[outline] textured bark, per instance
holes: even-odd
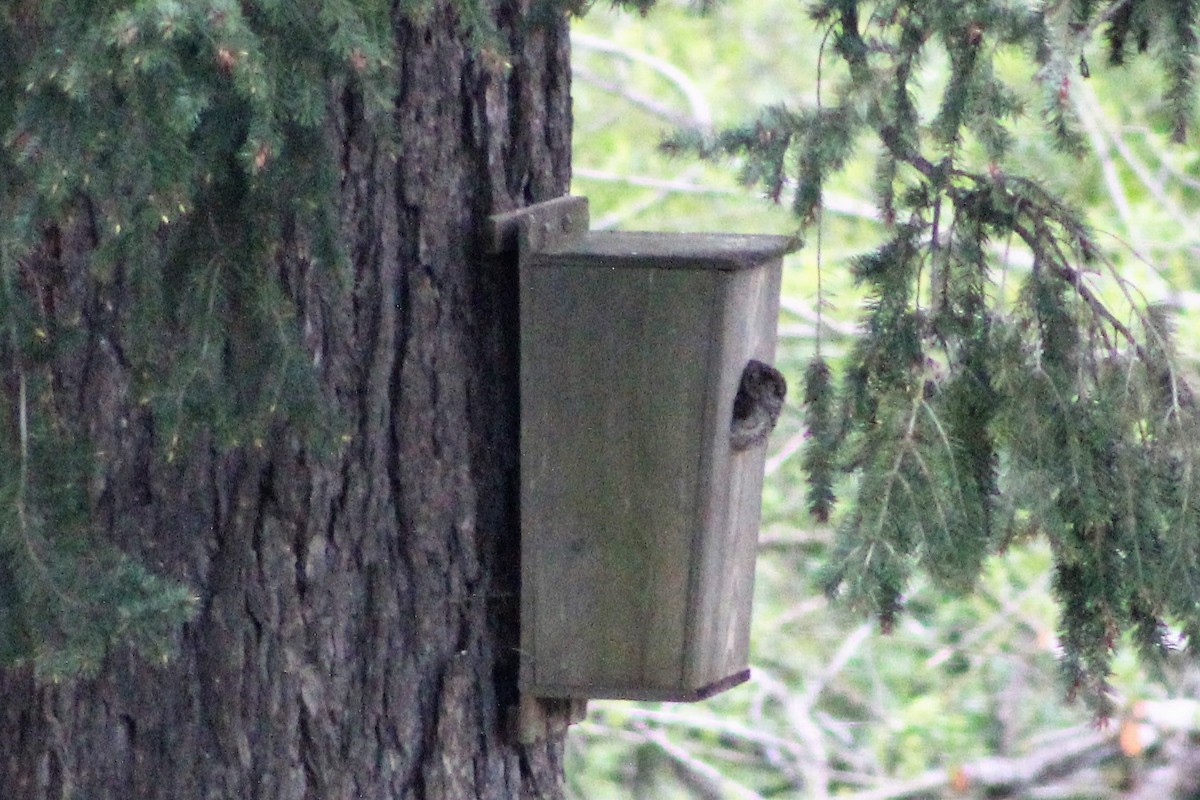
[[[98,677],[70,685],[38,686],[26,670],[0,675],[0,798],[116,800],[218,798],[271,800],[549,798],[561,796],[561,738],[522,748],[507,736],[505,711],[515,701],[517,617],[515,288],[512,275],[482,256],[478,239],[485,216],[565,193],[569,177],[569,68],[565,22],[532,27],[512,0],[496,13],[511,46],[510,65],[474,54],[445,9],[421,24],[397,23],[401,63],[394,118],[399,147],[387,150],[367,132],[348,93],[328,129],[342,160],[341,204],[344,242],[356,276],[350,289],[304,260],[298,233],[281,242],[279,269],[297,307],[330,417],[346,421],[336,454],[314,454],[292,430],[232,452],[199,443],[168,464],[151,417],[129,396],[130,376],[116,352],[129,302],[119,283],[99,290],[86,275],[91,240],[81,224],[41,256],[53,267],[56,316],[83,318],[88,345],[58,367],[62,412],[89,430],[109,459],[93,493],[97,526],[108,537],[158,571],[188,581],[201,599],[199,615],[182,631],[180,656],[167,665],[150,664],[114,651]]]

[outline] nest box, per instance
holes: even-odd
[[[756,366],[768,377],[775,347],[782,255],[796,247],[795,239],[775,236],[590,232],[586,200],[569,196],[492,218],[491,249],[515,254],[519,270],[520,367],[521,691],[538,697],[698,700],[745,681],[766,436],[778,412],[783,386],[759,409],[752,385]],[[752,430],[755,416],[771,416],[760,436]]]

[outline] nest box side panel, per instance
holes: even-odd
[[[765,442],[740,451],[733,450],[730,434],[734,403],[743,370],[750,359],[774,363],[782,261],[774,257],[756,269],[722,273],[719,354],[715,360],[716,390],[709,394],[711,428],[705,435],[711,469],[706,473],[705,501],[698,526],[707,532],[697,540],[690,594],[694,612],[689,615],[688,656],[685,666],[685,680],[706,695],[706,687],[731,685],[747,677],[750,626],[766,449]]]
[[[706,373],[714,351],[711,323],[718,273],[605,266],[571,266],[539,254],[521,266],[522,686],[533,695],[572,697],[670,698],[679,694],[682,679],[693,538],[701,470]]]

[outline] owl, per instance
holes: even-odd
[[[733,416],[731,426],[731,445],[734,452],[740,452],[765,442],[775,426],[782,409],[787,389],[786,379],[778,370],[757,360],[750,360],[743,371],[733,406]]]

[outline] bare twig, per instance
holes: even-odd
[[[784,441],[782,445],[775,449],[767,460],[765,467],[765,475],[770,476],[775,474],[784,464],[801,451],[807,435],[805,431],[800,431]]]
[[[688,105],[690,116],[689,125],[705,130],[711,128],[713,122],[711,109],[703,93],[691,78],[678,67],[665,60],[641,51],[634,50],[612,41],[573,30],[570,37],[572,45],[578,49],[584,49],[616,56],[625,60],[643,65],[657,73],[673,85],[685,99]]]
[[[1168,193],[1165,185],[1153,175],[1150,169],[1136,154],[1120,134],[1105,124],[1104,113],[1092,88],[1086,84],[1082,84],[1072,95],[1082,120],[1085,116],[1092,122],[1097,133],[1107,137],[1122,159],[1143,185],[1173,220],[1181,226],[1180,230],[1185,233],[1191,230],[1195,220],[1194,215],[1188,215]]]
[[[825,743],[823,733],[812,718],[809,705],[803,702],[803,698],[795,697],[784,683],[763,670],[755,672],[755,680],[768,692],[786,704],[788,721],[804,745],[809,757],[801,765],[807,795],[815,800],[824,800],[829,797],[830,770],[829,766],[830,758]]]
[[[683,711],[647,708],[622,704],[618,715],[640,724],[651,723],[685,730],[716,734],[729,739],[744,742],[755,747],[772,747],[787,752],[790,757],[798,762],[809,758],[808,754],[793,741],[739,723],[696,708]],[[575,727],[585,732],[595,719],[605,719],[604,703],[597,702],[592,712],[592,719]]]
[[[1117,754],[1116,732],[1080,732],[1072,739],[1046,749],[1015,758],[987,757],[968,762],[956,768],[930,770],[913,779],[894,782],[865,791],[839,795],[839,800],[901,800],[951,789],[978,793],[1011,792],[1041,784],[1068,775],[1084,766]]]
[[[711,796],[736,800],[766,800],[762,795],[724,775],[716,768],[706,762],[700,760],[684,747],[673,742],[662,733],[641,723],[635,723],[633,727],[646,741],[655,745],[671,758],[700,784],[711,790]]]
[[[623,82],[603,78],[599,74],[576,64],[572,70],[573,78],[601,90],[620,97],[630,104],[640,108],[657,117],[674,127],[688,127],[693,124],[692,118],[686,114],[676,111],[666,104],[645,93],[640,92]]]
[[[1133,212],[1121,181],[1121,177],[1111,156],[1109,139],[1104,132],[1093,107],[1084,100],[1081,92],[1072,92],[1071,98],[1077,114],[1099,162],[1106,187],[1127,235],[1136,241],[1137,227],[1133,220]]]
[[[633,186],[663,190],[672,193],[695,194],[703,194],[746,197],[749,193],[740,189],[705,185],[683,180],[632,175],[625,175],[609,171],[576,166],[572,171],[573,177],[603,182],[624,183]]]

